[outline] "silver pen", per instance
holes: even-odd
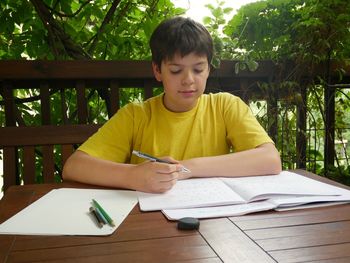
[[[176,164],[169,161],[161,159],[158,158],[145,153],[143,153],[139,151],[133,150],[132,153],[133,154],[141,158],[142,158],[155,162],[165,163],[170,164]],[[187,172],[187,173],[191,172],[190,170],[184,167],[183,166],[181,172]]]

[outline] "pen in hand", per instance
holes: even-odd
[[[132,153],[133,154],[141,158],[142,158],[155,162],[165,163],[170,164],[175,164],[175,163],[165,160],[154,157],[145,153],[143,153],[139,151],[133,150]],[[185,172],[187,173],[191,172],[190,170],[184,167],[183,166],[181,172]]]

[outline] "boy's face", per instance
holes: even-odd
[[[156,64],[152,63],[155,78],[163,83],[164,89],[164,104],[167,109],[174,112],[183,112],[188,111],[195,107],[198,99],[203,93],[205,89],[207,79],[209,75],[210,69],[207,58],[206,56],[199,56],[194,53],[191,53],[183,57],[176,53],[172,59],[162,61],[160,70]]]

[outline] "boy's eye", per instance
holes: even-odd
[[[201,69],[194,69],[194,72],[197,73],[201,73],[205,70]]]
[[[181,71],[182,70],[170,70],[171,74],[179,74]]]

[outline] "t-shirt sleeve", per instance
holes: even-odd
[[[226,92],[223,97],[223,104],[224,117],[227,129],[227,138],[230,142],[235,152],[251,149],[263,144],[273,142],[264,129],[260,124],[253,114],[251,110],[246,103],[243,102],[240,98]]]
[[[90,155],[101,159],[108,160],[120,163],[124,163],[129,162],[130,158],[132,141],[133,129],[133,109],[131,103],[122,108],[109,120],[94,134],[77,149]]]

